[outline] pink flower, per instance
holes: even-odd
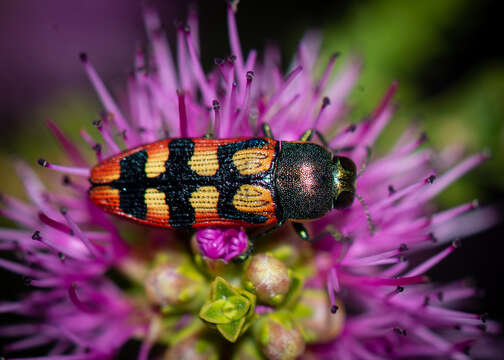
[[[476,209],[473,201],[451,209],[439,211],[429,202],[446,187],[489,157],[484,152],[461,160],[450,151],[438,154],[422,146],[425,138],[414,126],[407,130],[386,155],[365,161],[378,136],[394,115],[396,107],[392,100],[398,84],[394,81],[372,114],[357,125],[348,123],[346,99],[362,69],[356,58],[343,65],[338,74],[332,75],[337,56],[330,57],[320,78],[314,76],[318,59],[319,38],[310,33],[300,42],[297,54],[286,75],[280,71],[278,51],[269,48],[261,62],[254,50],[244,56],[241,49],[232,5],[228,5],[228,22],[231,57],[217,61],[213,70],[206,75],[201,67],[196,14],[190,13],[187,27],[177,28],[177,55],[174,59],[155,11],[145,9],[145,22],[153,53],[136,52],[135,71],[128,79],[128,96],[118,106],[85,54],[80,55],[84,67],[105,109],[95,124],[103,143],[98,143],[83,129],[80,135],[96,153],[97,162],[126,148],[152,142],[164,137],[201,137],[211,129],[217,137],[254,136],[266,122],[279,140],[296,140],[310,127],[324,133],[333,152],[352,158],[360,170],[356,186],[360,199],[347,210],[336,210],[310,225],[312,234],[324,236],[306,252],[293,235],[274,233],[276,239],[300,251],[287,252],[281,267],[289,279],[280,301],[251,308],[252,293],[258,287],[252,281],[247,290],[237,289],[240,276],[232,284],[218,279],[232,296],[203,305],[216,325],[225,321],[215,309],[225,308],[232,321],[254,321],[255,314],[261,318],[262,329],[279,328],[299,353],[306,347],[305,356],[332,359],[440,358],[468,359],[467,350],[475,344],[475,352],[481,356],[476,344],[485,344],[487,334],[498,332],[498,325],[483,315],[453,309],[475,294],[476,290],[461,282],[441,285],[431,284],[425,273],[458,248],[460,238],[490,227],[498,220],[493,208]],[[139,359],[146,359],[153,344],[168,345],[167,335],[176,337],[180,329],[191,328],[209,288],[207,280],[177,247],[182,243],[174,232],[149,233],[130,243],[121,236],[117,224],[89,203],[87,192],[90,166],[77,145],[67,139],[52,122],[47,123],[65,149],[72,166],[57,165],[40,158],[39,165],[65,174],[66,192],[49,192],[26,164],[17,162],[16,169],[26,189],[29,203],[4,195],[1,215],[17,224],[17,229],[0,228],[1,250],[22,252],[20,262],[0,259],[0,266],[28,278],[34,290],[20,301],[0,303],[0,311],[30,316],[29,323],[0,326],[0,335],[24,338],[11,344],[6,350],[20,350],[54,343],[47,360],[66,360],[114,358],[123,344],[130,338],[143,339]],[[296,301],[286,305],[283,300],[292,298],[292,284],[299,284],[299,291],[316,290],[306,301],[321,303],[320,289],[327,289],[329,310],[344,315],[329,341],[301,336],[301,327],[282,324],[282,319],[295,317]],[[242,229],[205,229],[198,232],[196,239],[203,257],[228,261],[245,251],[248,237]],[[155,264],[162,261],[152,290],[158,301],[152,305],[136,291]],[[137,286],[118,288],[109,272],[118,271]],[[281,342],[261,343],[266,354],[281,350]],[[183,283],[191,285],[174,294],[168,287]],[[177,350],[193,350],[193,337]],[[495,356],[495,349],[488,345],[486,355]],[[424,250],[432,250],[432,257],[422,258]],[[265,337],[254,335],[258,343]],[[173,322],[162,322],[168,316]]]
[[[229,229],[207,228],[197,232],[196,238],[202,253],[207,257],[211,259],[221,259],[228,263],[233,258],[243,253],[247,249],[248,243],[248,238],[246,234],[243,230],[233,229],[235,228]]]

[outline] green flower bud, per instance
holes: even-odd
[[[245,272],[244,281],[244,285],[247,289],[256,293],[259,300],[268,304],[277,306],[282,303],[290,287],[291,281],[288,270],[284,263],[268,254],[258,254],[252,258]]]
[[[228,341],[235,342],[248,328],[252,323],[256,316],[254,311],[255,307],[255,295],[239,288],[234,287],[221,277],[217,277],[212,283],[210,297],[204,304],[199,313],[200,318],[217,329]]]
[[[343,303],[338,299],[335,300],[338,307],[336,314],[331,312],[331,305],[327,294],[325,291],[317,289],[305,289],[302,293],[301,297],[293,310],[293,314],[303,327],[305,340],[309,343],[321,343],[330,341],[339,336],[344,328],[345,318],[345,311]]]
[[[195,336],[191,336],[175,344],[165,353],[164,360],[219,360],[219,349],[215,341],[212,341],[212,339]]]
[[[171,312],[183,310],[196,310],[203,303],[208,292],[208,285],[206,285],[204,277],[196,270],[187,257],[176,253],[163,256],[163,260],[152,269],[148,274],[144,282],[145,291],[148,299],[154,304],[161,306],[164,312]]]
[[[259,344],[262,351],[267,358],[271,360],[286,360],[295,359],[303,353],[305,349],[305,344],[300,327],[293,319],[290,314],[286,312],[280,313],[271,313],[261,318],[254,326],[254,335]]]

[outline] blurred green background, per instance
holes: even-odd
[[[402,108],[396,119],[379,144],[390,144],[401,132],[405,125],[416,118],[425,129],[431,144],[437,151],[455,144],[463,144],[468,154],[490,148],[493,158],[481,168],[465,177],[439,196],[438,201],[446,205],[453,205],[476,197],[486,203],[501,199],[504,186],[504,176],[502,169],[504,150],[504,66],[502,54],[498,54],[497,32],[498,20],[492,12],[494,2],[482,1],[447,0],[439,1],[434,0],[416,1],[389,0],[371,2],[351,7],[341,23],[326,27],[327,51],[339,49],[354,50],[362,54],[365,65],[360,84],[361,91],[355,91],[352,101],[363,114],[368,113],[379,99],[380,95],[392,79],[398,79],[400,83],[397,99]]]

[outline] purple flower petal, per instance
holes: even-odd
[[[198,244],[203,256],[213,259],[220,259],[228,262],[233,258],[243,253],[248,248],[248,237],[244,231],[232,228],[230,229],[207,228],[197,232],[196,237]]]

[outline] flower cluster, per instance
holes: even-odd
[[[46,189],[32,169],[22,162],[16,163],[16,171],[23,182],[29,203],[3,194],[1,215],[16,224],[16,228],[0,228],[0,250],[21,253],[19,261],[0,259],[1,267],[24,276],[33,290],[18,301],[0,303],[0,312],[18,314],[27,317],[24,323],[0,326],[0,335],[15,338],[5,350],[9,353],[51,344],[48,360],[113,359],[128,339],[140,340],[139,359],[147,359],[154,344],[166,349],[165,358],[215,359],[224,353],[234,358],[265,359],[321,358],[334,359],[438,358],[467,359],[470,348],[480,356],[494,356],[491,347],[478,348],[499,326],[484,315],[452,309],[476,294],[476,290],[464,282],[435,285],[425,274],[457,248],[461,238],[491,226],[498,215],[490,208],[478,208],[475,201],[439,212],[428,202],[450,184],[488,158],[485,152],[462,160],[451,150],[438,154],[422,146],[425,138],[415,127],[408,129],[387,154],[367,162],[374,143],[397,109],[392,100],[398,84],[393,83],[372,114],[357,124],[348,124],[346,99],[362,70],[358,59],[351,60],[333,75],[337,54],[330,58],[320,77],[316,77],[320,39],[311,33],[300,42],[296,56],[285,76],[280,69],[280,55],[275,48],[268,48],[261,62],[255,50],[243,57],[232,4],[228,5],[228,22],[231,56],[216,60],[214,69],[206,75],[201,66],[196,13],[191,12],[186,26],[177,27],[177,52],[174,58],[155,11],[145,9],[145,24],[152,48],[149,54],[137,51],[134,71],[128,79],[128,95],[122,108],[116,103],[85,54],[80,55],[84,67],[105,109],[95,125],[103,141],[99,143],[84,129],[81,136],[94,151],[98,162],[122,150],[168,137],[200,137],[210,132],[217,137],[257,136],[262,125],[268,123],[278,140],[298,140],[306,129],[315,129],[324,134],[331,151],[352,158],[360,170],[357,184],[358,200],[347,210],[336,210],[310,225],[309,232],[321,239],[312,245],[302,241],[286,227],[255,243],[255,251],[244,264],[230,261],[247,250],[248,236],[243,229],[203,229],[187,240],[183,234],[132,229],[126,241],[122,223],[107,216],[89,202],[86,181],[92,165],[51,121],[48,125],[65,150],[73,166],[56,165],[40,158],[39,165],[64,174],[65,191],[52,192]],[[190,240],[191,252],[184,246]]]

